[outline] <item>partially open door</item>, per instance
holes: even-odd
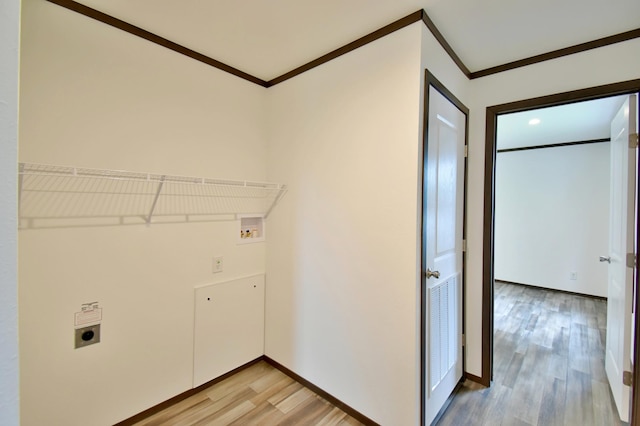
[[[424,328],[426,351],[423,367],[425,386],[424,392],[425,424],[431,424],[462,376],[462,294],[464,187],[464,166],[466,131],[466,115],[433,86],[428,85],[428,99],[427,143],[425,147],[423,195],[423,295]]]
[[[637,137],[636,120],[636,95],[627,98],[611,123],[611,155],[609,252],[607,256],[602,256],[600,261],[608,261],[608,299],[605,368],[607,376],[621,421],[629,422],[630,406],[632,309],[632,303],[634,280],[635,256],[634,249],[636,174],[636,152],[635,141]]]

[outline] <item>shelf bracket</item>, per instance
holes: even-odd
[[[279,192],[278,194],[269,208],[265,213],[264,215],[264,219],[266,219],[269,215],[273,209],[285,194],[287,189],[286,185],[281,185],[283,186],[280,186]]]
[[[151,222],[152,216],[156,207],[157,202],[163,187],[166,176],[164,175],[163,175],[158,185],[158,187],[150,210],[146,221],[147,226],[149,226]]]

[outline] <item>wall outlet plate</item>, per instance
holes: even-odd
[[[96,324],[89,326],[75,329],[75,347],[76,349],[94,344],[100,342],[100,324]]]

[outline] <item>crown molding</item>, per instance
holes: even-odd
[[[636,29],[595,40],[575,45],[534,56],[511,62],[501,65],[470,73],[469,78],[474,79],[483,77],[526,66],[574,54],[609,45],[626,41],[640,37],[640,28]]]
[[[166,48],[175,52],[186,56],[208,65],[236,76],[263,87],[268,87],[266,81],[212,58],[167,39],[141,28],[102,12],[79,3],[72,0],[47,0],[47,1],[101,22],[108,25]]]
[[[425,10],[422,10],[422,21],[453,61],[467,78],[469,78],[471,73],[470,71],[458,56],[453,49],[449,44],[433,22],[430,18]]]
[[[363,46],[417,22],[422,21],[452,60],[466,77],[470,79],[475,79],[546,61],[629,40],[640,37],[640,28],[545,53],[477,71],[471,72],[455,52],[430,18],[424,8],[412,13],[316,59],[298,67],[276,78],[266,81],[205,55],[122,20],[72,0],[45,0],[60,6],[161,46],[258,85],[267,88],[274,86],[359,48]]]
[[[360,38],[329,53],[322,56],[278,77],[268,81],[268,87],[273,86],[321,65],[372,42],[410,25],[423,19],[424,10],[419,10]]]

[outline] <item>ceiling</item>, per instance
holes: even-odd
[[[623,103],[626,96],[618,96],[595,100],[502,115],[498,116],[497,135],[496,145],[498,150],[505,149],[583,141],[610,137],[610,122]],[[531,119],[538,119],[539,123],[534,125],[528,124]]]
[[[420,9],[424,9],[462,61],[472,72],[638,28],[640,21],[640,0],[482,0],[268,0],[180,0],[77,0],[83,4],[142,28],[264,80],[270,80]]]

